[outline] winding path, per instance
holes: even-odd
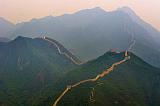
[[[95,82],[101,78],[102,78],[107,75],[114,70],[115,67],[125,62],[130,59],[130,56],[128,55],[128,51],[132,49],[132,48],[135,44],[136,42],[134,38],[134,35],[131,40],[131,43],[128,48],[125,52],[124,55],[124,59],[120,61],[116,62],[113,64],[112,65],[112,66],[96,76],[96,77],[90,79],[84,80],[83,80],[72,85],[67,86],[66,88],[61,94],[55,101],[53,105],[53,106],[57,106],[58,103],[67,92],[72,89],[84,83],[89,82]]]
[[[128,51],[126,51],[124,55],[125,55],[124,59],[120,61],[113,64],[112,65],[112,66],[101,73],[99,74],[94,78],[89,79],[80,81],[81,82],[76,83],[72,85],[67,86],[67,87],[62,93],[56,100],[53,105],[53,106],[57,106],[58,103],[67,92],[72,89],[84,83],[89,82],[95,82],[99,79],[105,76],[111,72],[111,70],[112,72],[114,68],[119,65],[130,59],[130,56],[128,56]]]
[[[69,59],[75,64],[77,65],[81,65],[83,63],[80,63],[73,59],[74,58],[70,56],[66,53],[61,51],[60,47],[54,42],[48,39],[46,39],[48,38],[44,36],[43,39],[55,45],[59,53],[59,54],[64,55]]]

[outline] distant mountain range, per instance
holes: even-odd
[[[61,43],[69,50],[83,61],[86,61],[94,59],[103,54],[113,48],[116,51],[124,51],[129,45],[130,41],[134,39],[136,43],[132,51],[134,53],[141,58],[152,65],[157,66],[155,67],[160,67],[160,32],[145,22],[136,15],[130,8],[126,7],[120,8],[116,10],[111,12],[107,12],[102,9],[98,7],[97,8],[82,10],[73,14],[67,14],[60,16],[55,17],[49,16],[39,19],[34,19],[28,22],[19,23],[12,29],[6,34],[3,36],[10,36],[10,38],[15,38],[16,36],[37,37],[44,36],[48,36],[55,39]]]
[[[8,37],[8,33],[12,32],[13,30],[14,32],[14,29],[16,26],[10,22],[1,17],[0,18],[0,37]]]
[[[55,100],[66,87],[66,86],[74,83],[79,81],[94,77],[98,74],[110,67],[112,64],[123,59],[124,57],[124,52],[120,53],[112,52],[108,52],[98,58],[88,62],[80,65],[76,65],[72,60],[65,55],[60,53],[59,50],[64,53],[76,59],[63,45],[51,38],[52,42],[49,41],[44,38],[29,38],[20,36],[10,42],[0,43],[0,96],[0,106],[52,106]],[[66,94],[58,104],[58,106],[107,106],[105,105],[113,106],[117,105],[121,106],[159,106],[160,104],[159,97],[160,99],[160,69],[154,67],[148,64],[134,54],[129,53],[130,59],[121,65],[116,67],[110,74],[101,79],[94,83],[89,83],[83,84],[75,88]],[[93,87],[95,91],[92,97],[94,99],[93,103],[90,99],[91,92]],[[56,43],[60,49],[57,48]]]

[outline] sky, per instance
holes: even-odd
[[[2,17],[14,23],[17,23],[31,20],[33,18],[40,18],[51,15],[56,16],[62,15],[68,13],[73,13],[80,10],[89,8],[100,7],[106,10],[107,11],[112,11],[120,7],[127,6],[129,7],[139,15],[142,19],[151,24],[160,31],[160,0],[0,0],[0,17]]]

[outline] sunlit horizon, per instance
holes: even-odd
[[[37,19],[52,15],[53,16],[60,16],[64,14],[72,14],[76,12],[81,10],[86,9],[97,7],[101,7],[103,9],[107,11],[113,11],[121,7],[128,7],[132,9],[135,13],[145,21],[153,26],[159,30],[160,30],[160,17],[159,13],[160,7],[159,8],[160,2],[160,1],[156,0],[149,1],[143,0],[118,0],[111,0],[113,1],[107,0],[92,0],[94,1],[86,0],[58,0],[60,1],[52,0],[6,0],[0,0],[0,17],[2,17],[9,21],[16,24],[16,23],[25,22],[35,18]]]

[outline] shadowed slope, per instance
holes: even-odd
[[[50,86],[54,85],[58,78],[68,71],[75,68],[77,66],[73,62],[63,55],[59,54],[59,53],[56,47],[47,41],[44,40],[40,38],[36,38],[34,39],[22,37],[18,37],[14,40],[6,43],[0,43],[0,96],[0,105],[11,106],[22,106],[30,106],[34,105],[34,97],[40,97],[44,90],[45,91]]]
[[[98,80],[98,83],[93,83],[89,82],[85,84],[83,84],[67,93],[61,101],[57,106],[107,106],[105,105],[113,106],[117,105],[122,106],[159,106],[160,102],[159,103],[160,93],[158,89],[160,89],[160,69],[155,68],[146,63],[142,60],[130,52],[129,54],[132,58],[120,66],[115,67],[114,71],[113,71],[108,75],[102,79]],[[68,84],[72,84],[81,80],[96,76],[96,75],[106,68],[106,63],[108,68],[113,63],[123,58],[123,53],[118,54],[110,53],[106,53],[106,54],[97,59],[93,61],[89,62],[78,69],[75,70],[70,72],[66,75],[64,77],[61,81],[62,84],[69,82]],[[94,88],[94,96],[91,98],[94,98],[94,102],[89,100],[90,99],[92,88]]]

